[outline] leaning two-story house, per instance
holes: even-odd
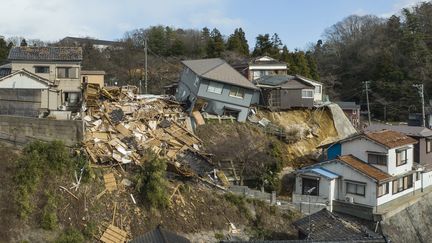
[[[177,100],[186,103],[189,111],[192,111],[199,100],[200,105],[199,109],[211,114],[222,115],[228,115],[236,117],[238,121],[245,121],[249,112],[250,105],[258,102],[259,93],[259,89],[239,73],[223,60],[219,58],[211,58],[213,59],[190,60],[182,61],[184,67],[178,87],[176,95]]]
[[[78,47],[14,47],[10,50],[8,58],[10,62],[10,73],[0,79],[0,100],[3,106],[7,106],[7,114],[15,114],[33,116],[49,110],[70,109],[79,107],[82,95],[80,75],[82,56],[82,49]],[[1,113],[5,113],[4,109]]]
[[[413,150],[416,140],[399,132],[384,130],[380,131],[361,133],[339,141],[326,148],[332,150],[330,159],[326,161],[306,167],[296,171],[296,184],[293,196],[293,202],[301,208],[311,200],[315,205],[321,205],[335,211],[349,214],[359,217],[370,219],[378,218],[387,212],[395,202],[411,197],[415,193],[420,193],[424,187],[422,180],[422,169],[413,163]]]

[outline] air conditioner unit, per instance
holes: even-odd
[[[354,203],[354,198],[349,196],[346,196],[345,198],[345,202],[352,203]]]

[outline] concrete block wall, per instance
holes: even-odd
[[[58,140],[63,141],[68,146],[72,146],[82,141],[84,137],[84,125],[83,121],[75,120],[55,120],[39,118],[26,117],[14,116],[0,115],[0,139],[19,144],[24,144],[30,141],[35,140],[49,141]]]

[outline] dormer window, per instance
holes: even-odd
[[[407,150],[405,147],[404,149],[400,149],[396,150],[396,166],[406,165],[404,164],[406,164],[408,159],[407,158]]]

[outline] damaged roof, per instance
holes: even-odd
[[[311,217],[305,217],[292,223],[299,231],[305,235],[309,235],[309,218],[312,228],[311,226],[310,240],[315,241],[347,242],[366,242],[370,241],[377,242],[386,242],[383,236],[370,230],[363,225],[343,216],[332,213],[325,209],[321,210],[309,216]]]
[[[164,229],[159,225],[158,227],[153,230],[142,235],[130,241],[129,243],[170,243],[174,242],[179,243],[190,243],[190,241],[186,238],[177,234]]]
[[[223,60],[219,58],[213,58],[209,59],[187,60],[181,62],[199,76],[205,79],[216,81],[229,84],[246,88],[251,89],[257,90],[258,88],[227,63]]]
[[[13,47],[10,51],[8,57],[9,60],[16,60],[37,61],[82,61],[83,58],[82,49],[81,47],[31,47],[27,46],[23,47]]]
[[[391,178],[392,176],[373,166],[367,163],[352,155],[343,155],[345,156],[340,156],[336,159],[341,162],[342,162],[347,165],[367,176],[377,181],[382,181]]]

